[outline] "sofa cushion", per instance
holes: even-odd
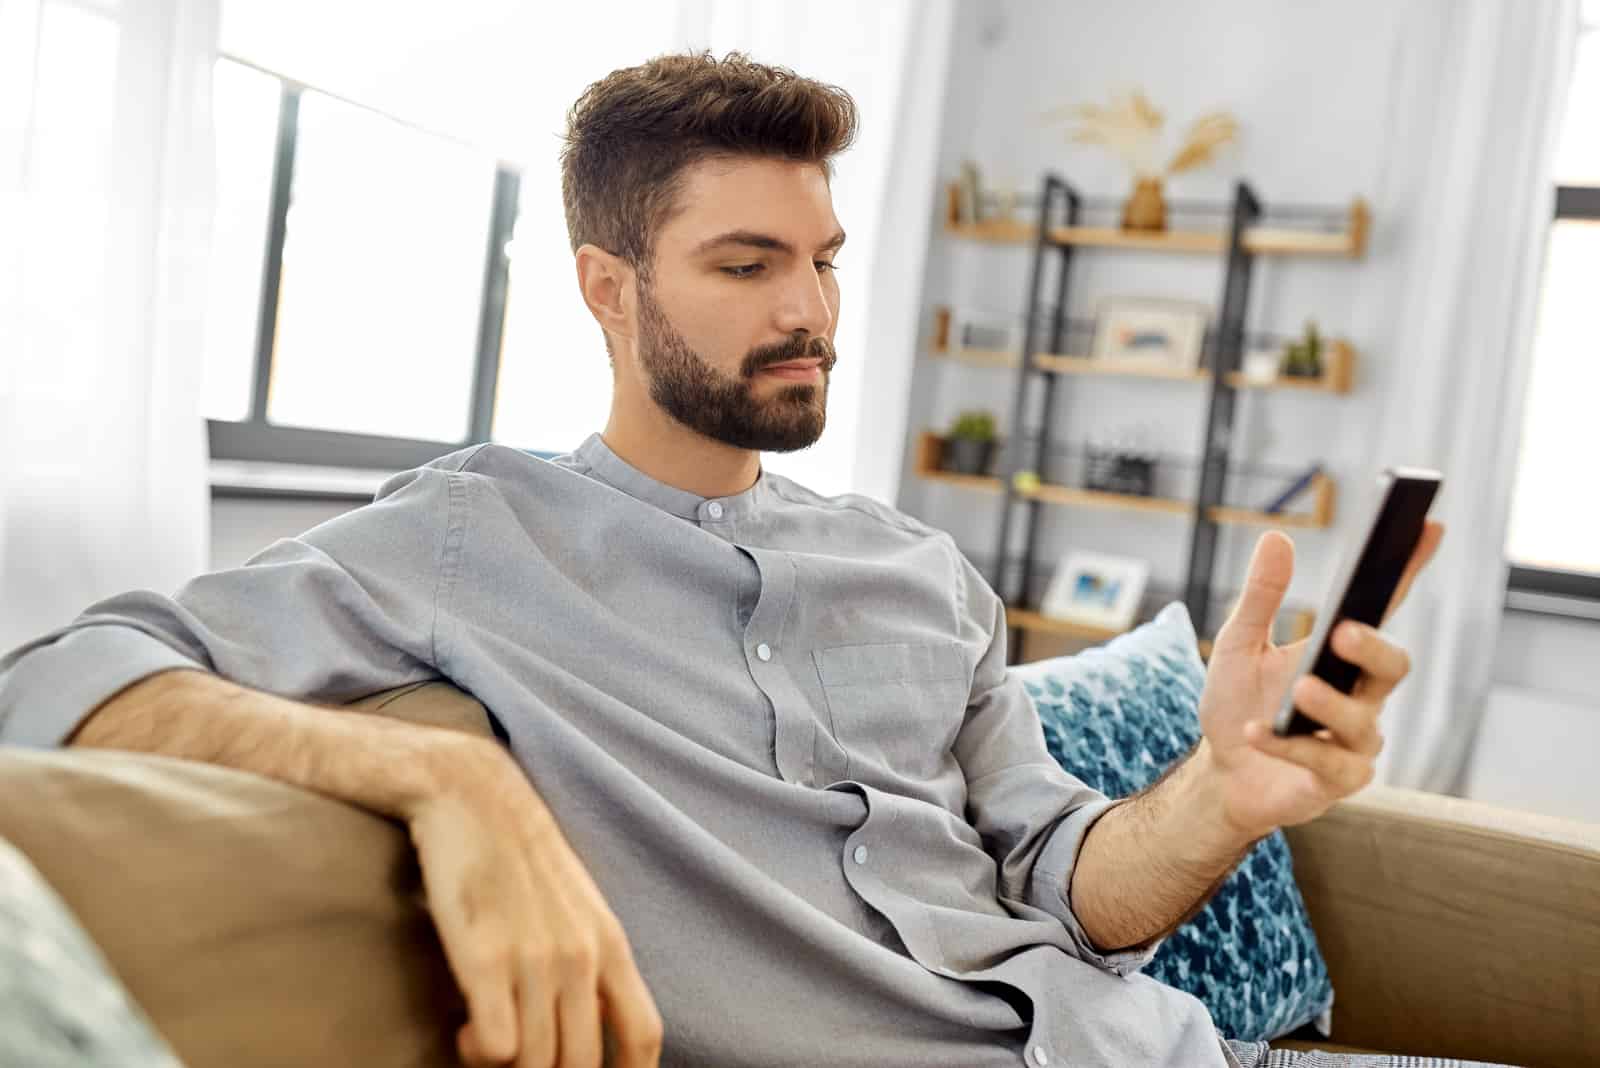
[[[17,846],[68,904],[133,996],[189,1068],[346,1068],[355,1065],[455,1068],[454,1035],[465,1014],[422,899],[420,877],[408,836],[399,825],[343,803],[238,771],[156,756],[86,749],[49,752],[0,749],[0,836]],[[470,700],[439,687],[435,707],[461,710]]]
[[[0,840],[0,1064],[44,1068],[181,1068],[178,1061],[151,1029],[147,1020],[109,971],[101,954],[55,893],[19,851]]]
[[[1201,738],[1197,710],[1206,675],[1187,608],[1174,601],[1148,623],[1095,649],[1012,668],[1036,703],[1049,751],[1066,770],[1111,797],[1128,796],[1157,780],[1169,766],[1186,755]],[[1262,839],[1201,912],[1167,938],[1143,973],[1192,994],[1206,1004],[1218,1029],[1232,1039],[1259,1041],[1284,1035],[1311,1021],[1328,1035],[1333,994],[1326,968],[1294,877],[1287,841],[1281,831]]]

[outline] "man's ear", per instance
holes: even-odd
[[[635,277],[633,269],[621,258],[592,244],[584,244],[575,251],[575,263],[578,282],[583,299],[599,325],[610,336],[632,339],[634,333],[632,295]]]

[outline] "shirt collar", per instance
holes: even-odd
[[[599,480],[626,494],[678,517],[705,523],[724,522],[755,514],[769,491],[764,468],[750,488],[738,494],[723,497],[707,498],[661,482],[643,473],[617,455],[604,441],[599,433],[593,433],[574,451],[574,456]]]

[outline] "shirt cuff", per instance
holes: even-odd
[[[1058,824],[1036,860],[1029,887],[1032,903],[1060,920],[1071,937],[1078,957],[1104,970],[1124,976],[1137,971],[1150,961],[1165,939],[1157,938],[1139,946],[1107,953],[1096,949],[1071,907],[1069,891],[1071,875],[1075,869],[1084,839],[1092,825],[1111,808],[1123,800],[1096,800],[1076,809]]]
[[[110,697],[131,684],[160,671],[177,668],[201,669],[200,665],[154,637],[128,626],[106,624],[81,627],[22,655],[0,678],[0,743],[37,748],[59,748],[89,714]]]

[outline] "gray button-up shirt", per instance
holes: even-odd
[[[1197,1068],[1238,1064],[1198,1000],[1138,973],[1155,946],[1110,955],[1094,950],[1065,894],[1084,834],[1112,802],[1062,771],[1048,755],[1030,698],[1006,670],[1004,606],[945,534],[861,496],[823,497],[768,472],[744,493],[711,501],[653,480],[621,460],[596,435],[553,463],[487,444],[392,478],[371,504],[268,548],[242,568],[196,578],[171,599],[142,591],[103,601],[71,625],[0,660],[0,742],[59,745],[88,711],[123,686],[162,668],[199,665],[245,685],[300,699],[338,702],[416,680],[444,677],[481,699],[621,921],[665,1021],[665,1065],[1088,1066]]]

